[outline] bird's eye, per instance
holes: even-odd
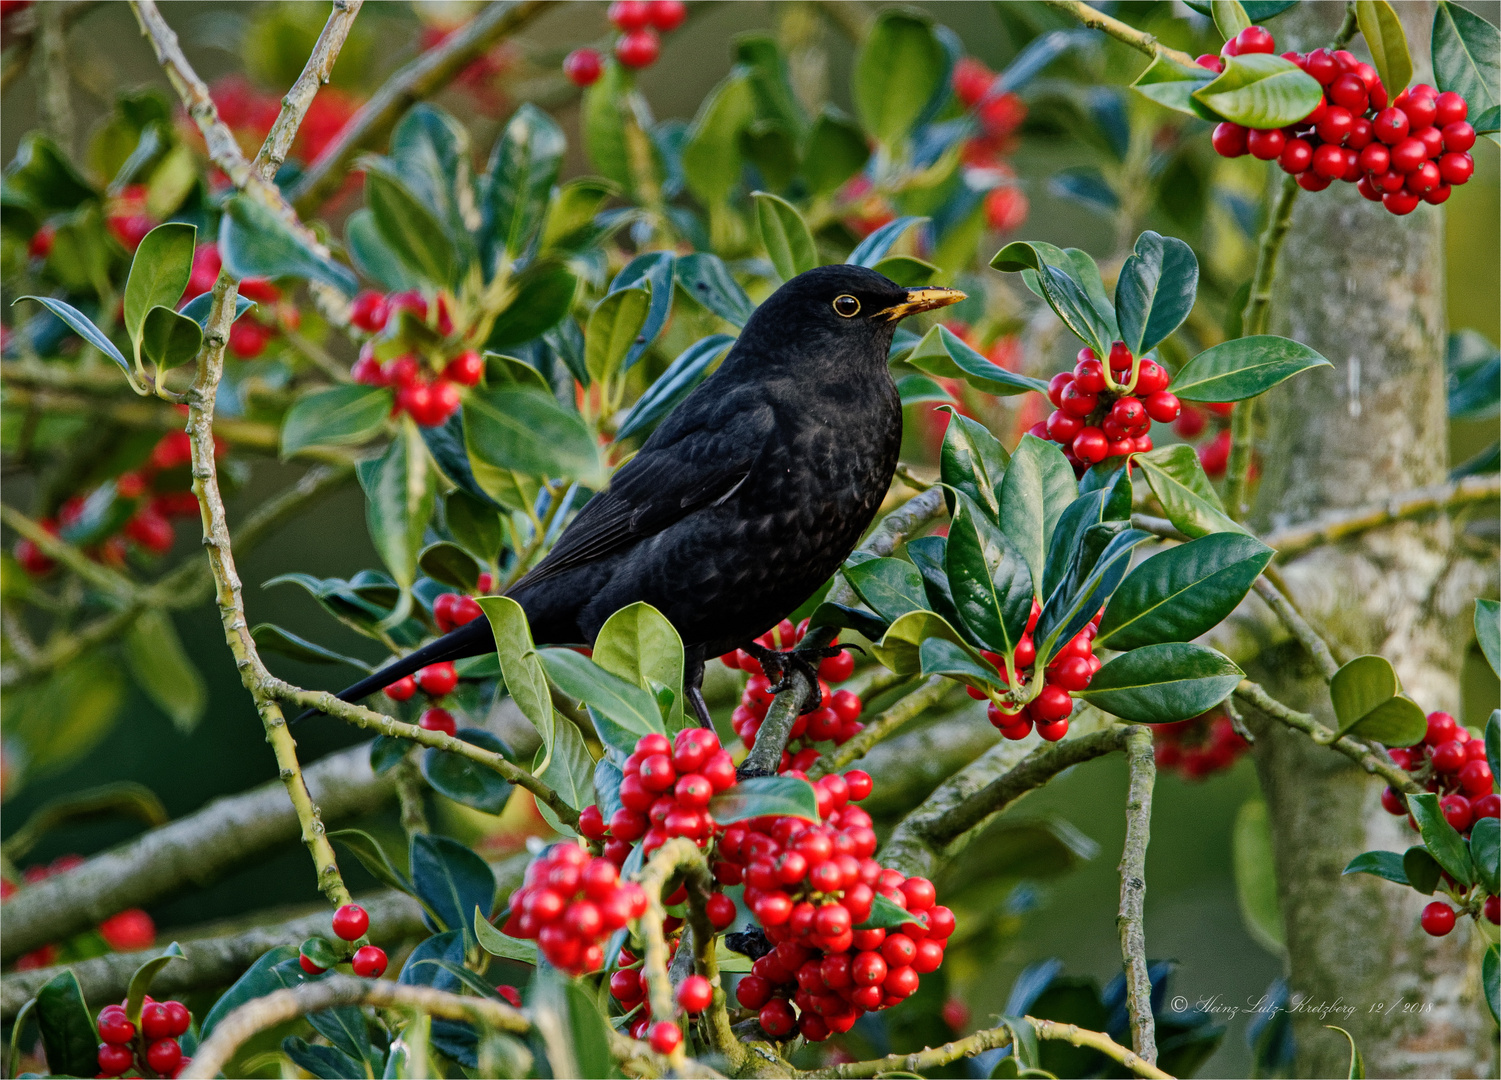
[[[834,311],[843,317],[850,318],[859,313],[861,306],[857,298],[848,294],[844,294],[837,297],[833,302]]]

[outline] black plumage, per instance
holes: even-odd
[[[637,600],[652,604],[672,622],[685,644],[687,681],[697,709],[704,659],[743,646],[787,616],[836,571],[871,523],[895,472],[902,433],[901,404],[886,361],[899,319],[964,298],[950,289],[905,289],[866,267],[838,265],[817,268],[791,279],[757,308],[719,369],[667,416],[639,451],[576,516],[544,559],[507,591],[525,610],[537,644],[588,644],[611,613]],[[495,647],[487,621],[479,618],[344,690],[339,698],[354,701],[432,663],[490,652]]]

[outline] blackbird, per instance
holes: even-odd
[[[506,591],[524,609],[537,645],[590,644],[609,615],[638,600],[661,610],[683,639],[688,697],[702,724],[710,725],[700,690],[705,659],[753,644],[753,639],[783,620],[838,569],[870,524],[891,482],[903,432],[900,400],[887,363],[897,323],[907,316],[961,301],[966,294],[950,288],[903,288],[872,269],[845,264],[816,268],[790,279],[755,310],[721,366],[668,415],[631,460],[581,509],[544,559]],[[429,664],[494,651],[488,620],[477,618],[340,692],[339,698],[353,702]]]

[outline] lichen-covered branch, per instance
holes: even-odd
[[[1395,789],[1410,794],[1421,793],[1424,789],[1405,771],[1350,736],[1340,736],[1309,714],[1292,709],[1274,698],[1260,685],[1249,680],[1242,680],[1233,695],[1270,718],[1307,735],[1315,742],[1328,747],[1348,757],[1368,773],[1379,776]]]
[[[818,689],[798,667],[789,667],[786,673],[787,688],[776,695],[756,736],[754,745],[736,772],[741,779],[776,774],[791,731],[799,715],[801,707],[810,694],[816,696]],[[798,652],[815,652],[828,644],[838,634],[835,627],[815,627],[810,630],[798,647]]]
[[[200,810],[97,855],[78,866],[21,889],[4,904],[4,934],[0,936],[0,959],[6,961],[53,941],[59,941],[94,926],[122,910],[152,904],[188,886],[205,886],[232,870],[298,837],[299,822],[279,780],[242,793],[217,799]],[[376,776],[369,766],[369,744],[362,744],[312,763],[303,773],[310,793],[329,819],[349,819],[371,812],[389,801],[395,789],[390,775]]]
[[[1310,655],[1326,680],[1330,680],[1340,668],[1328,645],[1276,586],[1264,576],[1258,576],[1252,585],[1257,594],[1289,629]]]
[[[1275,549],[1279,561],[1288,560],[1315,548],[1352,539],[1366,532],[1399,522],[1450,512],[1497,500],[1501,495],[1501,474],[1465,477],[1457,482],[1395,494],[1381,505],[1336,512],[1318,521],[1274,530],[1263,537],[1264,542]]]
[[[437,47],[424,53],[397,71],[363,106],[305,172],[290,193],[291,200],[300,212],[311,213],[342,184],[349,164],[360,151],[375,148],[411,106],[436,94],[497,42],[520,29],[551,5],[547,0],[495,0]]]
[[[284,98],[281,111],[261,147],[253,164],[255,171],[266,177],[273,177],[285,161],[301,123],[321,86],[328,83],[336,60],[362,6],[364,0],[333,0],[332,10],[302,72]]]
[[[1188,54],[1161,44],[1156,38],[1092,7],[1080,0],[1044,0],[1047,6],[1071,16],[1087,27],[1098,30],[1150,57],[1164,56],[1180,64],[1191,66],[1195,63],[1194,58]]]
[[[1120,904],[1117,919],[1126,985],[1126,1002],[1135,1052],[1146,1061],[1154,1065],[1157,1059],[1150,979],[1146,960],[1144,927],[1145,871],[1146,854],[1150,838],[1150,824],[1155,771],[1153,740],[1150,729],[1135,726],[1126,734],[1124,747],[1129,774],[1126,814],[1127,825],[1121,860],[1118,869],[1120,880]]]

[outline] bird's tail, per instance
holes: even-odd
[[[480,617],[456,629],[346,688],[336,695],[340,700],[353,703],[431,664],[459,659],[494,651],[495,646],[489,619]],[[322,713],[316,709],[309,709],[298,716],[294,723]]]

